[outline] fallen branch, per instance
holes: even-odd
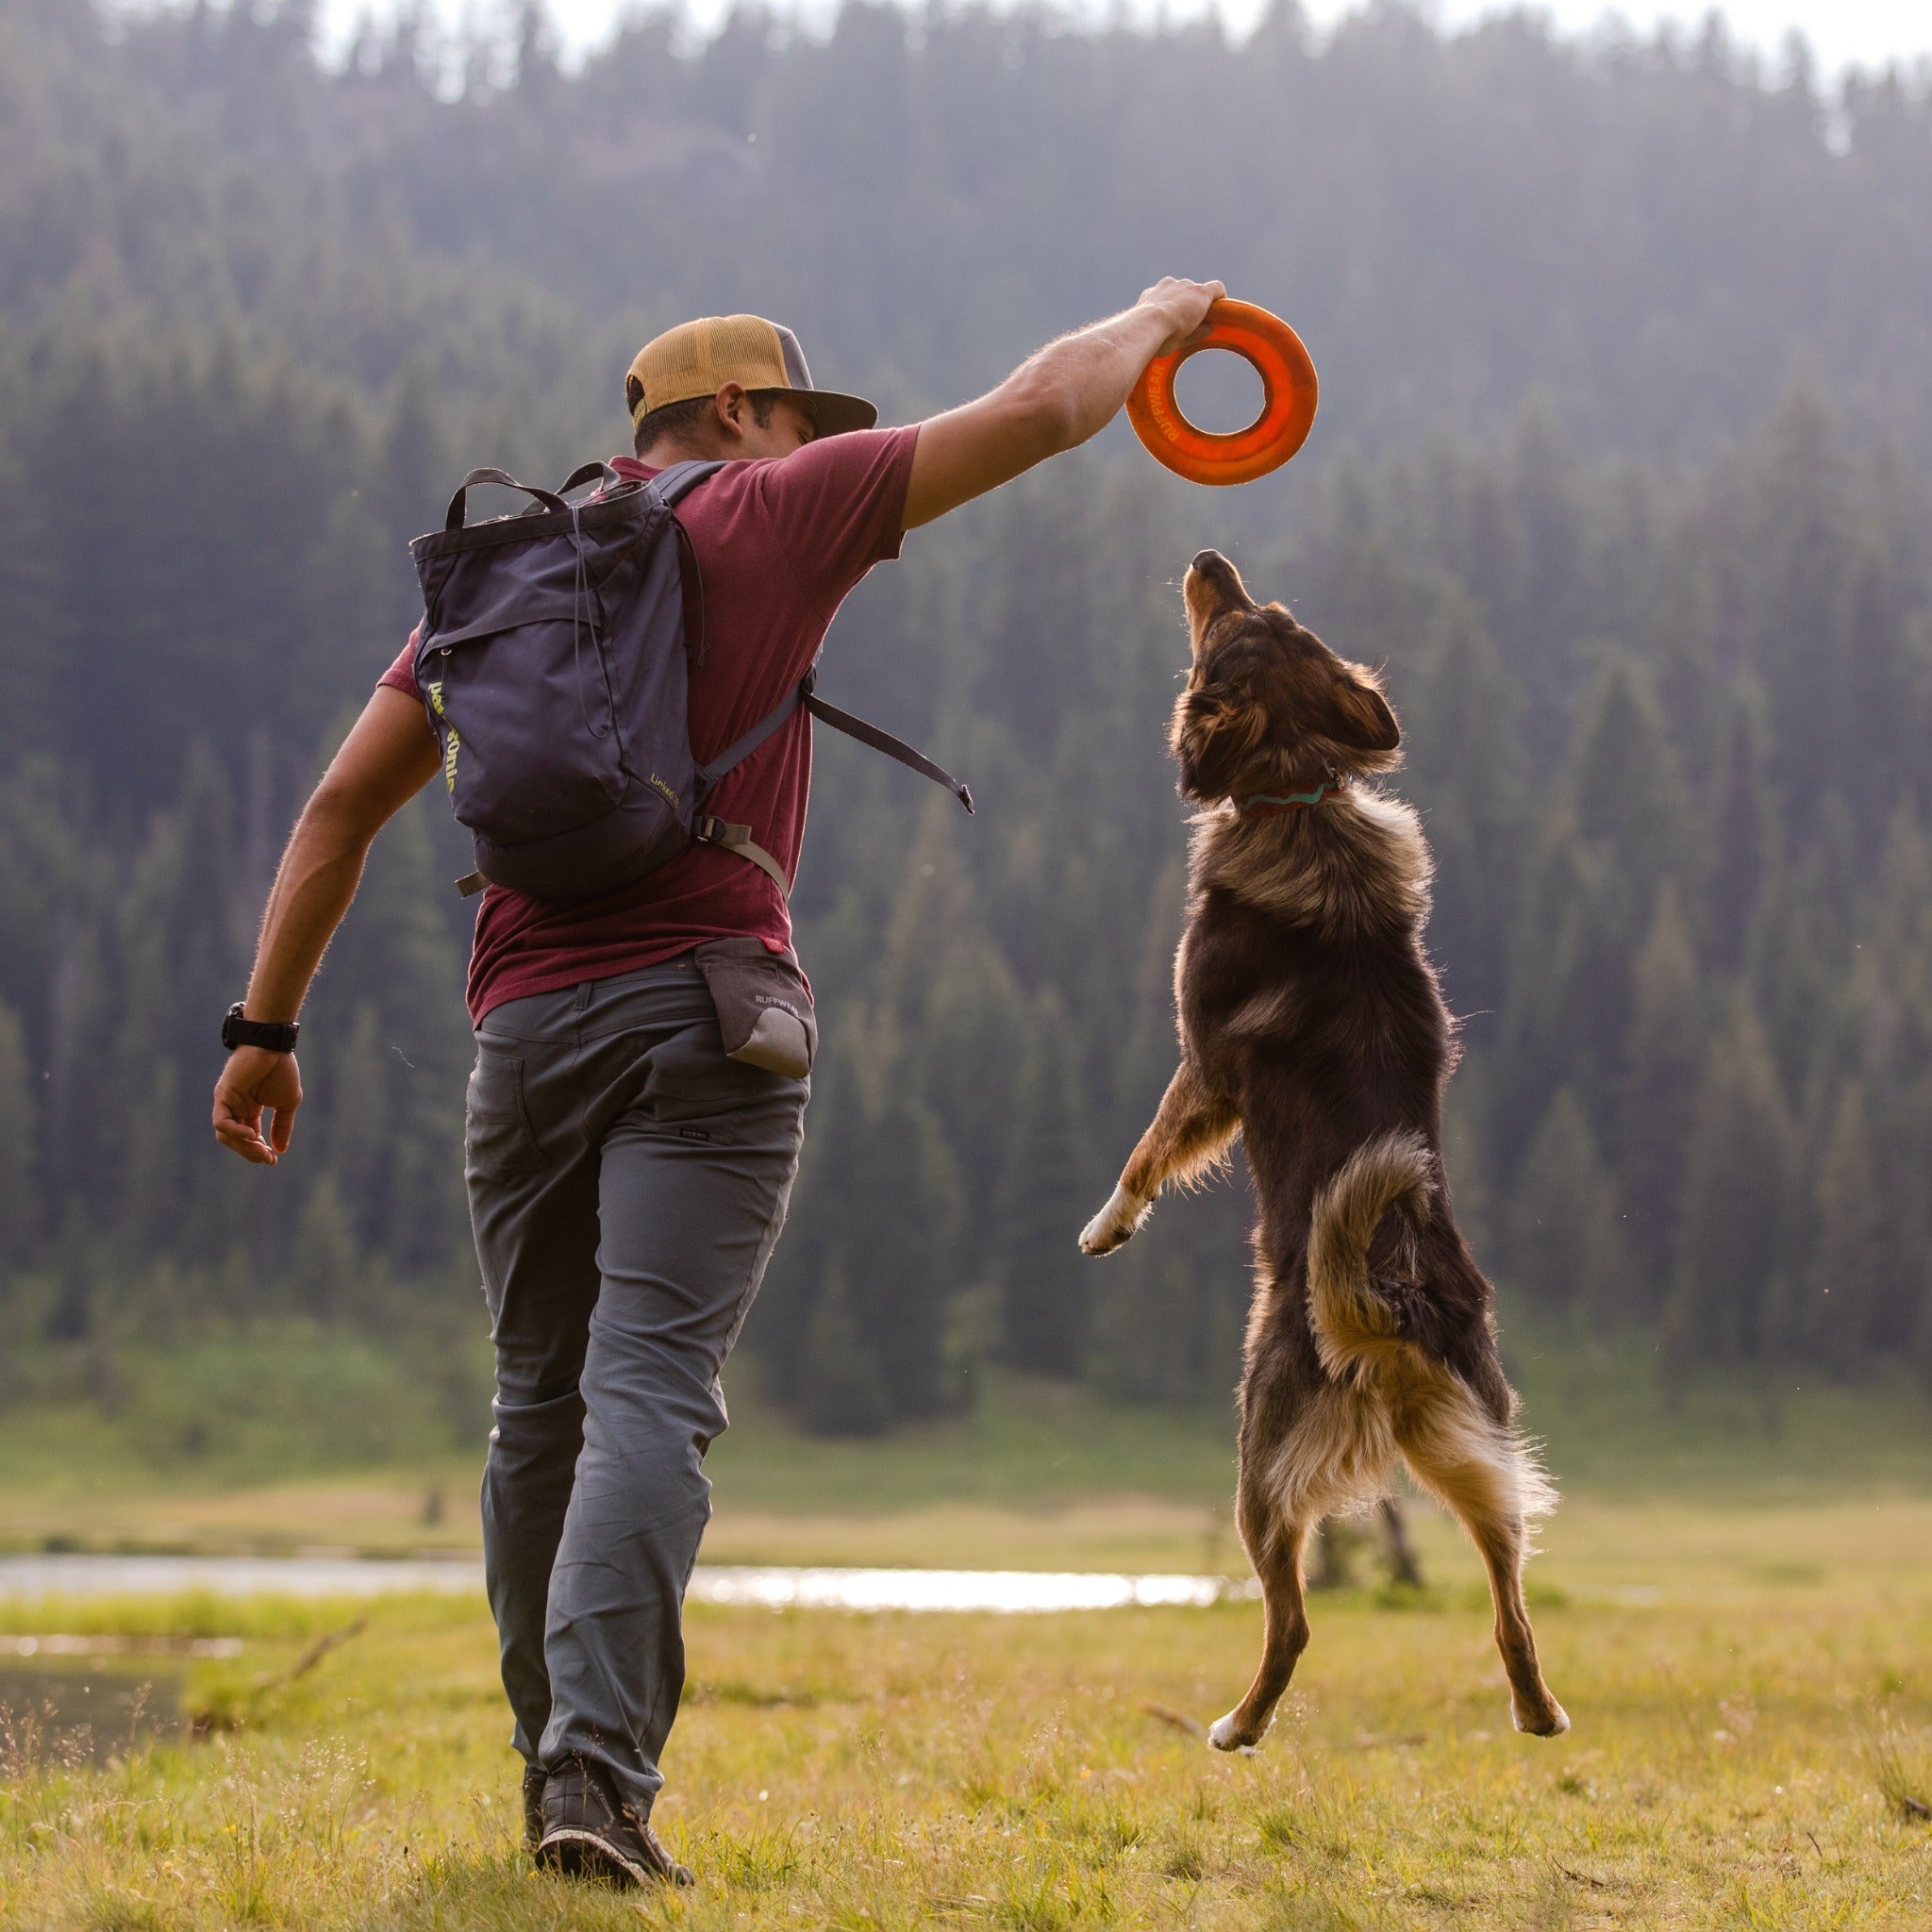
[[[369,1619],[365,1613],[339,1630],[325,1633],[314,1641],[286,1671],[258,1677],[252,1688],[255,1695],[285,1687],[308,1674],[328,1655],[367,1629]]]
[[[1152,1701],[1142,1701],[1141,1707],[1146,1715],[1183,1732],[1196,1740],[1205,1740],[1208,1729],[1200,1721],[1189,1714]]]
[[[1620,1886],[1613,1882],[1598,1878],[1587,1874],[1575,1871],[1557,1860],[1552,1859],[1555,1869],[1564,1877],[1596,1890],[1607,1891],[1621,1890]]]

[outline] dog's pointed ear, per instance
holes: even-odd
[[[1393,752],[1401,744],[1401,732],[1391,707],[1368,673],[1352,666],[1345,671],[1331,691],[1332,725],[1328,735],[1338,743],[1366,752]]]

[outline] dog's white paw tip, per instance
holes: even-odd
[[[1107,1214],[1103,1213],[1088,1224],[1079,1237],[1079,1248],[1090,1257],[1100,1257],[1110,1253],[1124,1241],[1125,1234],[1111,1225]]]
[[[1108,1204],[1088,1224],[1080,1236],[1079,1246],[1084,1253],[1096,1257],[1112,1253],[1131,1238],[1147,1217],[1152,1203],[1130,1193],[1123,1188],[1117,1188]]]
[[[1231,1713],[1215,1721],[1208,1728],[1208,1737],[1210,1745],[1217,1750],[1229,1753],[1238,1752],[1252,1755],[1254,1747],[1241,1735]]]
[[[1554,1738],[1567,1733],[1571,1727],[1571,1722],[1565,1710],[1552,1699],[1548,1717],[1544,1721],[1532,1723],[1512,1704],[1511,1715],[1514,1727],[1521,1733],[1547,1738]]]

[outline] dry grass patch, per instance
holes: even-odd
[[[1222,1758],[1143,1705],[1211,1718],[1239,1693],[1259,1640],[1254,1606],[1011,1619],[696,1610],[691,1619],[691,1691],[670,1753],[659,1826],[701,1877],[696,1892],[643,1900],[643,1921],[685,1927],[958,1925],[1041,1932],[1105,1927],[1924,1927],[1932,1918],[1932,1827],[1911,1811],[1932,1771],[1932,1584],[1896,1577],[1847,1591],[1763,1582],[1644,1607],[1581,1596],[1539,1617],[1548,1671],[1577,1728],[1548,1744],[1514,1736],[1484,1615],[1455,1591],[1396,1613],[1362,1598],[1322,1603],[1295,1697],[1258,1755]],[[638,1924],[637,1904],[531,1873],[517,1848],[516,1784],[488,1623],[475,1605],[394,1600],[375,1607],[367,1629],[290,1675],[340,1610],[198,1604],[176,1607],[198,1634],[226,1621],[246,1641],[241,1657],[192,1666],[186,1700],[227,1723],[207,1739],[151,1741],[104,1764],[15,1761],[0,1790],[0,1923],[11,1927],[539,1928]],[[128,1615],[145,1632],[171,1621],[152,1603]]]

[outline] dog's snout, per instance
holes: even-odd
[[[1189,616],[1192,647],[1198,655],[1206,629],[1224,610],[1255,608],[1234,566],[1219,552],[1209,547],[1195,554],[1183,584],[1183,598]]]

